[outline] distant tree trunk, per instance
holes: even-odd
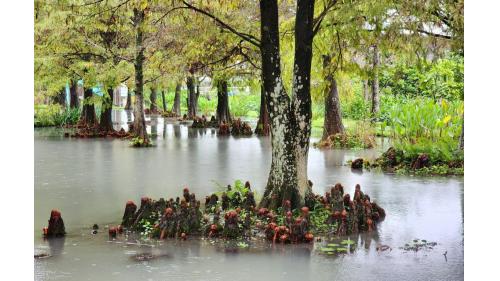
[[[75,80],[71,80],[70,83],[70,89],[69,87],[70,93],[70,108],[78,108],[79,106],[79,102],[77,90],[77,83]]]
[[[186,83],[188,91],[188,117],[191,119],[197,116],[197,95],[195,87],[194,78],[193,76],[188,76],[187,79]]]
[[[126,101],[125,110],[129,110],[132,109],[131,93],[131,91],[132,90],[128,89],[127,94],[127,99]]]
[[[90,102],[91,97],[92,99],[93,93],[92,88],[85,88],[84,91],[84,97],[83,106],[79,122],[80,125],[87,126],[93,126],[97,124],[97,119],[95,111],[94,104]]]
[[[380,60],[380,55],[378,47],[378,45],[374,45],[373,48],[373,70],[372,91],[372,106],[371,110],[372,116],[376,116],[379,112],[380,111],[379,90],[379,78],[378,76]]]
[[[143,139],[145,143],[149,143],[149,139],[146,127],[144,109],[144,105],[143,88],[144,84],[143,77],[143,66],[145,58],[144,56],[143,35],[143,22],[145,15],[145,11],[134,8],[134,16],[136,32],[136,43],[135,47],[136,49],[134,65],[135,75],[135,102],[134,113],[133,134],[137,137],[139,137]]]
[[[216,117],[219,124],[222,124],[223,121],[227,123],[231,123],[231,118],[230,113],[228,97],[228,87],[227,82],[226,80],[222,80],[217,82],[217,99],[218,97],[217,104]]]
[[[256,134],[262,136],[268,136],[270,132],[269,115],[268,109],[267,108],[267,104],[265,91],[263,85],[261,85],[260,106],[259,113],[259,117],[255,131]]]
[[[173,105],[172,110],[177,116],[180,116],[181,114],[181,106],[180,108],[181,100],[181,84],[179,83],[176,84],[174,101]]]
[[[370,83],[368,79],[363,79],[363,95],[365,102],[371,101],[370,100]]]
[[[108,132],[113,131],[112,116],[113,95],[114,91],[112,87],[107,90],[108,98],[104,98],[103,105],[103,109],[101,113],[99,126],[100,130]]]
[[[281,75],[280,60],[278,7],[277,0],[260,0],[261,26],[261,39],[262,75],[271,124],[272,161],[268,180],[263,197],[260,203],[260,207],[276,208],[282,205],[285,200],[290,200],[293,209],[304,204],[306,196],[310,195],[310,188],[307,177],[307,162],[311,124],[310,74],[312,54],[313,24],[314,0],[298,0],[297,5],[295,29],[295,46],[292,99],[287,94],[283,86]]]
[[[58,104],[62,106],[65,110],[66,106],[66,96],[65,87],[63,87],[56,95],[52,97],[52,101],[54,104]]]
[[[150,104],[150,110],[151,114],[155,114],[158,113],[157,104],[157,89],[153,87],[152,89],[151,87]]]
[[[164,112],[168,111],[167,110],[167,106],[165,96],[165,90],[161,90],[162,106]]]
[[[329,69],[331,61],[331,56],[326,54],[323,58],[323,67],[326,74],[324,78],[326,83],[325,104],[325,113],[323,134],[322,139],[325,139],[331,135],[341,133],[339,134],[344,134],[344,127],[342,121],[342,116],[341,112],[339,96],[338,92],[337,83],[333,73]]]
[[[459,139],[459,148],[460,150],[464,150],[464,116],[462,116],[462,126],[461,133]]]

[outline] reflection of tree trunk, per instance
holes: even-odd
[[[188,116],[189,118],[193,118],[197,116],[197,95],[195,87],[194,78],[193,76],[188,76],[186,82],[188,90]]]
[[[93,93],[92,88],[85,88],[84,91],[84,98],[82,110],[79,123],[80,123],[80,125],[88,126],[92,126],[96,125],[97,121],[94,105],[92,101],[91,100]]]
[[[99,128],[103,131],[113,131],[112,116],[112,110],[113,94],[113,90],[114,89],[110,88],[107,90],[108,96],[108,97],[103,100],[102,112],[101,112]]]
[[[150,110],[151,114],[156,114],[158,112],[157,105],[157,95],[156,88],[151,88],[150,101]]]
[[[164,112],[168,111],[167,110],[167,107],[165,97],[165,90],[161,90],[162,106]]]
[[[323,57],[323,61],[324,73],[326,74],[324,78],[326,83],[325,104],[325,113],[323,134],[322,139],[326,139],[330,135],[341,133],[340,134],[344,133],[344,127],[342,121],[342,117],[341,113],[339,96],[338,92],[337,83],[333,73],[332,73],[330,68],[331,58],[328,54]]]
[[[175,94],[173,106],[172,111],[178,116],[182,115],[181,114],[180,104],[181,102],[181,84],[177,82],[175,90]]]
[[[377,45],[374,45],[373,50],[374,51],[373,58],[373,67],[372,94],[372,106],[371,110],[372,116],[376,116],[379,112],[380,108],[379,93],[379,78],[378,76],[380,60],[380,55],[379,50]]]
[[[77,91],[77,83],[75,80],[71,80],[70,83],[70,108],[78,108],[79,106],[79,101]]]
[[[132,109],[131,92],[131,89],[128,89],[127,94],[127,98],[126,102],[125,109],[128,110]]]
[[[228,87],[227,82],[226,80],[222,80],[217,83],[217,99],[218,97],[217,104],[216,117],[220,125],[224,122],[229,123],[231,122],[231,118],[230,114],[228,96]]]
[[[255,131],[256,134],[262,136],[268,136],[270,131],[269,117],[269,113],[267,108],[267,104],[265,91],[263,85],[261,85],[261,93],[260,97],[261,101],[260,102],[259,117]]]

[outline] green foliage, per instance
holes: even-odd
[[[138,137],[135,137],[131,140],[130,145],[133,147],[148,147],[153,146],[153,143],[151,141],[147,141],[141,137],[137,136]]]
[[[401,62],[386,68],[381,72],[380,85],[386,94],[391,94],[396,96],[417,97],[429,97],[435,100],[441,99],[454,100],[463,100],[464,96],[464,61],[462,56],[449,56],[448,58],[440,59],[434,63],[429,63],[423,62],[419,65],[414,64],[408,65],[407,63]]]
[[[60,105],[54,104],[48,105],[35,105],[34,124],[35,127],[60,126],[70,125],[74,125],[78,122],[80,115],[80,109],[76,108],[72,109],[63,109]]]

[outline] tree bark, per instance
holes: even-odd
[[[371,112],[373,117],[374,117],[378,114],[380,110],[379,91],[379,76],[378,78],[379,73],[380,55],[378,47],[378,45],[374,45],[373,48],[373,70],[372,76],[373,74],[372,81],[372,105]]]
[[[80,125],[87,126],[93,126],[97,124],[97,119],[95,111],[94,104],[90,102],[91,97],[92,99],[93,93],[92,88],[85,88],[84,91],[84,99],[82,111],[80,117],[80,122],[79,120]]]
[[[256,134],[262,136],[268,136],[270,132],[269,116],[269,112],[267,108],[267,103],[265,91],[263,85],[261,85],[260,106],[259,113],[259,117],[255,131]]]
[[[142,138],[146,144],[149,143],[149,139],[148,134],[146,129],[144,109],[144,105],[143,88],[144,84],[143,77],[143,66],[145,58],[144,54],[143,37],[143,27],[142,27],[145,14],[143,10],[134,9],[134,15],[136,32],[135,59],[134,63],[135,77],[135,102],[134,113],[133,134],[137,137]]]
[[[179,83],[176,84],[174,101],[173,105],[172,110],[177,116],[180,116],[181,114],[181,106],[180,108],[181,100],[181,84]]]
[[[131,110],[132,108],[131,93],[131,89],[128,89],[127,94],[127,98],[125,108],[125,110]]]
[[[167,110],[167,106],[165,96],[165,91],[163,90],[161,90],[162,106],[164,112],[168,111]]]
[[[223,122],[230,123],[231,121],[228,96],[228,87],[227,82],[226,80],[222,80],[217,82],[217,99],[218,97],[217,104],[216,117],[219,124],[222,124]]]
[[[330,70],[331,56],[326,54],[323,58],[323,65],[325,76],[324,78],[326,83],[325,104],[325,113],[323,133],[322,139],[324,140],[331,135],[336,134],[344,134],[344,127],[342,121],[342,116],[341,112],[339,96],[338,92],[337,83],[333,73]]]
[[[188,90],[188,116],[191,120],[192,119],[197,116],[197,95],[195,87],[194,77],[190,75],[190,76],[187,77],[186,83]]]
[[[77,81],[73,80],[71,80],[70,83],[70,108],[78,108],[79,106],[79,101],[77,91]]]
[[[112,121],[112,115],[113,95],[114,91],[112,87],[107,90],[108,97],[103,100],[103,109],[101,113],[99,126],[100,130],[108,132],[113,131],[114,131]]]
[[[363,95],[365,102],[366,102],[370,101],[371,97],[370,96],[370,81],[367,79],[363,79]]]
[[[297,7],[295,29],[295,47],[293,77],[292,100],[293,101],[292,108],[294,112],[295,120],[295,129],[297,141],[296,152],[298,186],[300,194],[300,205],[304,205],[304,200],[307,195],[312,192],[307,174],[309,143],[311,131],[312,104],[310,90],[310,83],[312,56],[312,46],[314,34],[313,32],[314,16],[314,10],[315,0],[297,0]]]
[[[307,177],[307,161],[311,121],[310,74],[312,53],[313,23],[314,0],[298,0],[296,16],[295,35],[295,57],[293,79],[293,104],[283,87],[280,64],[278,12],[278,5],[276,0],[260,0],[261,22],[261,42],[262,70],[263,82],[270,119],[272,154],[271,169],[263,198],[260,203],[261,207],[275,208],[281,206],[285,200],[290,200],[293,209],[302,205],[309,188]]]
[[[157,102],[157,89],[154,87],[151,88],[150,101],[150,110],[151,114],[156,114],[158,113]]]

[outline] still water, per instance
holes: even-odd
[[[35,280],[44,280],[463,280],[463,177],[415,177],[391,175],[375,172],[354,173],[344,164],[347,160],[362,157],[372,159],[381,154],[381,149],[356,151],[342,150],[321,151],[311,147],[309,155],[309,177],[314,182],[313,191],[323,194],[333,184],[341,182],[348,193],[352,193],[356,183],[387,211],[387,218],[379,226],[377,232],[349,237],[359,244],[353,253],[334,257],[321,255],[317,245],[283,246],[251,245],[249,249],[230,251],[222,245],[212,245],[207,240],[176,241],[168,240],[150,245],[143,245],[109,242],[105,226],[119,224],[127,199],[139,203],[141,195],[155,198],[180,196],[182,187],[187,186],[200,197],[218,190],[217,184],[232,184],[236,179],[249,180],[257,194],[262,194],[270,165],[270,143],[268,138],[218,138],[212,129],[190,129],[184,124],[168,124],[161,118],[152,118],[148,131],[156,135],[154,148],[134,149],[124,140],[92,139],[69,139],[62,137],[62,129],[35,129],[35,177],[34,252],[52,254],[49,258],[35,260]],[[40,232],[54,207],[61,210],[68,234],[64,239],[44,241]],[[400,248],[414,239],[423,239],[439,243],[434,249],[415,252],[406,252]],[[148,261],[137,261],[131,258],[136,253],[151,253],[163,256],[159,259]],[[128,118],[123,112],[115,115],[116,129],[124,125]],[[95,222],[101,227],[98,235],[90,235],[91,227]],[[389,245],[393,251],[377,252],[377,245]]]

